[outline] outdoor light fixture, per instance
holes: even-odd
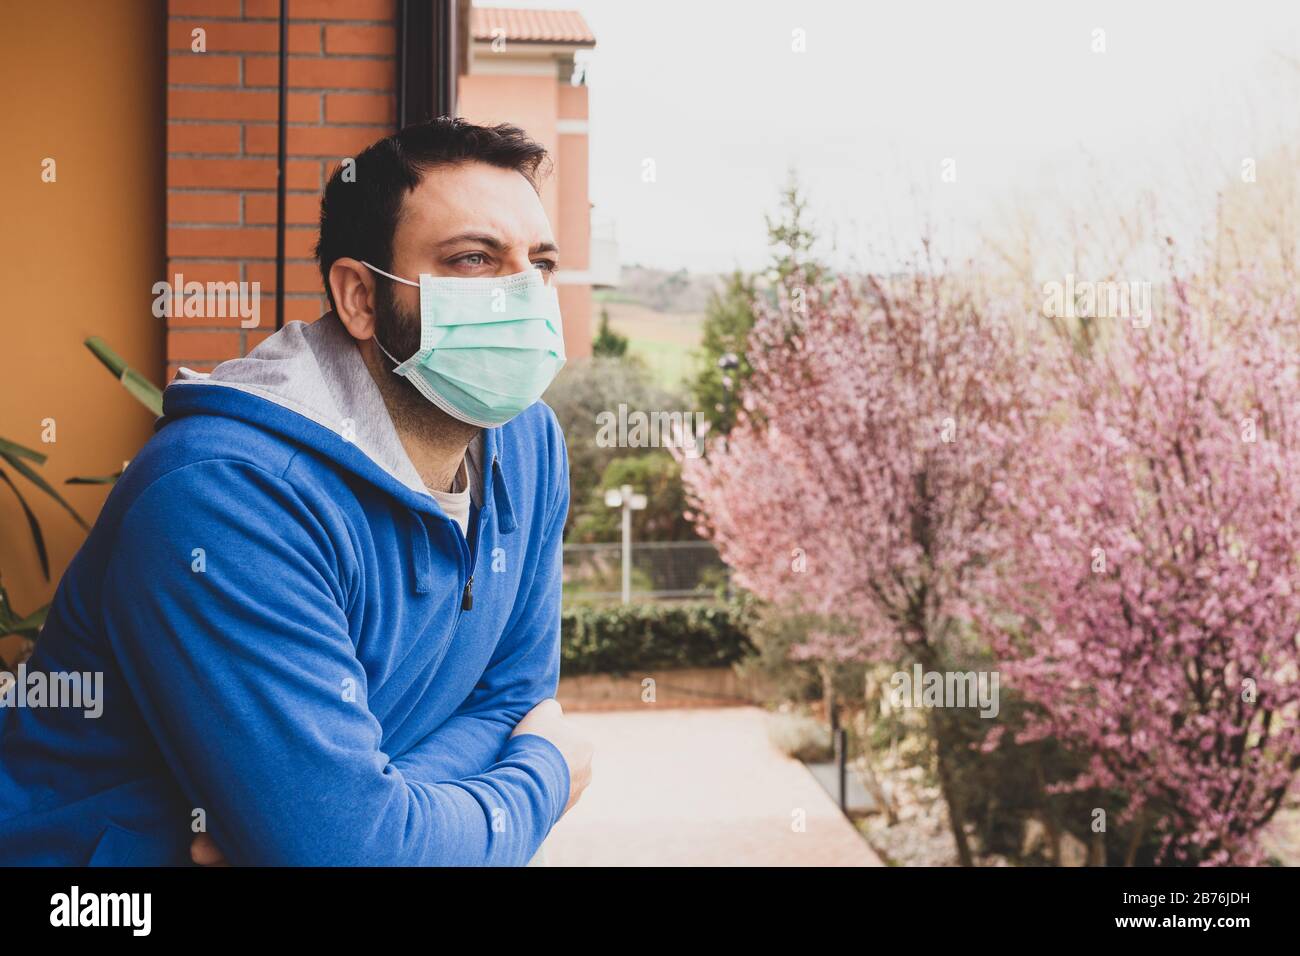
[[[622,586],[621,599],[623,604],[630,604],[631,584],[631,511],[647,508],[647,495],[634,493],[631,485],[625,484],[618,489],[608,489],[605,493],[605,504],[610,507],[622,509]]]

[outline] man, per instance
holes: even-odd
[[[203,376],[184,370],[167,390],[157,434],[130,464],[61,582],[29,672],[103,672],[103,715],[94,721],[70,709],[0,709],[0,863],[140,865],[209,862],[294,865],[521,865],[533,858],[547,833],[588,784],[592,748],[565,723],[557,702],[561,538],[568,507],[568,455],[554,416],[538,399],[565,358],[553,276],[559,255],[536,188],[546,151],[513,126],[486,128],[444,118],[386,137],[334,172],[322,200],[318,259],[332,311],[311,325],[292,322],[248,355]]]

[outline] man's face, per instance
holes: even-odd
[[[551,283],[558,263],[558,250],[539,195],[520,173],[477,162],[433,168],[405,199],[394,235],[391,270],[393,274],[414,280],[423,272],[437,276],[473,278],[510,275],[539,268]],[[381,278],[376,284],[376,333],[384,348],[401,361],[418,351],[420,343],[419,289]]]

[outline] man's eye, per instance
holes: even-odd
[[[549,260],[538,260],[532,264],[547,273],[554,273],[557,268],[556,262]]]
[[[473,266],[480,266],[486,264],[486,256],[481,253],[470,253],[457,260],[458,263]]]

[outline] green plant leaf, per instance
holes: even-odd
[[[51,605],[47,604],[20,620],[9,623],[8,632],[14,634],[19,634],[32,640],[36,640],[48,616]]]
[[[38,464],[44,464],[46,457],[45,455],[3,438],[0,438],[0,453],[3,453],[31,460]]]
[[[37,473],[19,458],[0,450],[0,458],[6,461],[17,471],[52,498],[71,515],[84,530],[89,530],[89,525],[63,497]]]
[[[123,472],[119,472],[110,475],[100,476],[94,476],[74,477],[65,479],[65,484],[86,485],[113,485],[121,476]]]
[[[19,490],[7,473],[0,469],[0,479],[11,488],[17,497],[26,517],[36,549],[42,572],[45,580],[49,581],[49,566],[48,555],[39,522]],[[8,610],[8,601],[6,593],[4,599],[4,608]]]
[[[137,400],[157,416],[163,415],[163,404],[162,391],[145,377],[135,370],[98,336],[93,336],[85,340],[85,345]]]
[[[0,582],[0,635],[11,633],[9,629],[12,624],[18,621],[10,605],[7,591]]]

